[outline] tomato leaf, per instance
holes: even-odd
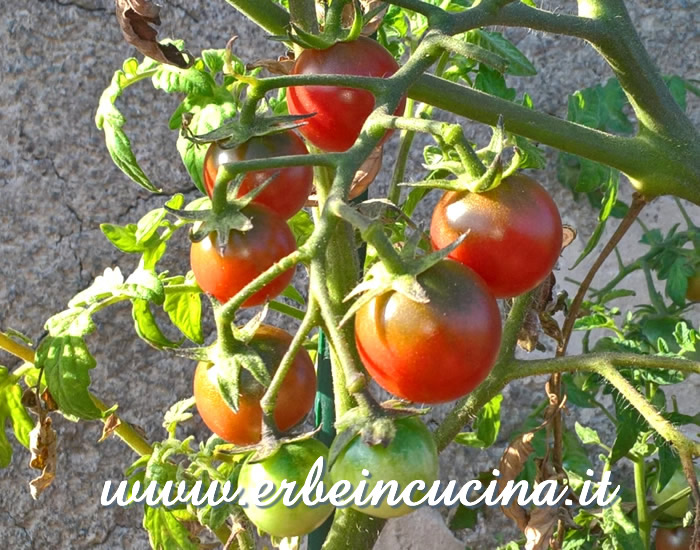
[[[133,299],[146,300],[157,305],[163,305],[165,298],[165,293],[163,285],[154,270],[151,270],[139,268],[132,273],[121,287],[121,294],[129,297]]]
[[[571,471],[583,476],[587,469],[593,468],[593,466],[584,448],[575,434],[568,429],[563,432],[564,453],[563,460],[563,464],[567,471]]]
[[[143,249],[142,245],[136,240],[136,227],[133,223],[125,227],[104,223],[100,225],[100,229],[109,241],[118,249],[127,253],[132,253],[141,252]]]
[[[191,286],[181,285],[165,286],[165,300],[163,306],[171,321],[187,338],[196,343],[201,344],[203,340],[201,321],[201,301],[200,292],[195,288]]]
[[[182,343],[172,341],[165,337],[159,327],[151,310],[147,300],[137,298],[132,300],[132,317],[134,321],[135,329],[139,337],[157,349],[163,349],[179,347]]]
[[[637,550],[644,547],[639,531],[635,523],[630,520],[625,514],[622,508],[620,498],[614,504],[603,509],[602,515],[603,519],[602,525],[604,532],[608,535],[613,548],[617,550]]]
[[[89,351],[85,342],[82,337],[70,335],[50,336],[43,340],[36,353],[36,367],[43,367],[47,386],[52,396],[58,405],[62,413],[70,420],[99,418],[103,415],[93,402],[88,391],[90,383],[89,370],[96,366],[96,361]]]
[[[454,531],[464,529],[474,529],[478,522],[478,509],[466,507],[460,503],[458,506],[456,511],[449,523],[449,529]]]
[[[143,526],[148,533],[150,543],[152,548],[160,550],[198,550],[199,547],[198,540],[176,517],[176,512],[167,509],[161,506],[156,508],[146,506],[144,509],[144,515]]]
[[[577,422],[575,424],[575,430],[576,434],[581,442],[585,445],[591,444],[601,446],[602,443],[598,434],[597,431],[592,428],[584,426]]]
[[[295,237],[297,243],[297,247],[301,247],[311,235],[314,229],[314,224],[309,213],[304,210],[299,210],[288,222],[288,223]]]
[[[7,438],[6,434],[7,424],[11,423],[13,432],[17,441],[25,447],[29,448],[29,434],[34,426],[34,422],[28,413],[21,400],[22,396],[22,389],[13,376],[11,376],[7,368],[0,366],[0,468],[5,468],[10,464],[13,452],[12,447]]]
[[[656,478],[656,491],[661,492],[671,479],[676,472],[681,469],[681,462],[679,456],[666,441],[659,437],[657,437],[659,458],[658,462],[659,466],[658,474]]]
[[[537,70],[522,52],[499,32],[487,31],[479,29],[475,29],[464,33],[464,39],[469,42],[496,54],[507,62],[505,73],[518,76],[533,76],[537,74]]]
[[[634,409],[629,404],[621,394],[615,392],[613,397],[618,421],[616,428],[616,436],[609,459],[611,465],[627,455],[635,444],[639,435],[645,427],[646,423]]]
[[[501,426],[500,412],[503,396],[499,393],[485,405],[479,412],[474,424],[472,432],[465,432],[458,434],[455,438],[455,442],[468,446],[476,448],[487,448],[494,444],[497,438]]]
[[[604,86],[598,85],[575,92],[569,98],[567,120],[603,131],[615,132],[625,134],[631,134],[634,130],[634,126],[626,115],[624,109],[628,102],[623,90],[616,78],[610,78]]]

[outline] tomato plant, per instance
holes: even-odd
[[[288,443],[279,448],[273,455],[259,462],[247,462],[241,469],[238,481],[240,486],[252,491],[268,482],[273,484],[275,491],[280,488],[282,481],[296,482],[295,495],[304,483],[310,470],[319,457],[327,458],[328,448],[314,438],[301,441]],[[307,534],[320,525],[334,510],[328,503],[312,507],[307,505],[301,501],[292,508],[285,507],[281,499],[270,506],[256,506],[248,497],[248,504],[244,511],[247,517],[260,529],[274,536],[281,537],[292,537]],[[327,483],[327,476],[323,479]]]
[[[198,51],[178,40],[155,40],[160,11],[151,1],[116,0],[117,20],[128,43],[144,55],[121,64],[99,101],[96,120],[115,165],[161,203],[140,218],[100,228],[118,250],[138,257],[130,274],[110,266],[30,336],[0,332],[0,348],[19,358],[15,370],[0,368],[0,467],[9,464],[13,450],[5,429],[28,449],[39,476],[29,484],[34,498],[57,478],[62,420],[104,420],[104,437],[114,433],[139,455],[125,470],[126,487],[179,484],[208,491],[220,483],[253,492],[261,482],[303,481],[316,458],[334,460],[328,479],[353,481],[395,479],[402,485],[458,475],[455,465],[474,464],[479,481],[492,480],[497,466],[503,482],[567,481],[572,498],[553,508],[503,510],[521,534],[505,547],[651,550],[653,528],[670,526],[648,499],[653,474],[666,481],[700,455],[693,399],[675,399],[700,373],[700,338],[694,306],[700,237],[695,206],[700,205],[700,135],[686,113],[698,83],[659,73],[637,34],[622,0],[577,0],[578,14],[535,8],[533,1],[375,0],[227,0],[275,39],[253,56],[246,37]],[[332,507],[192,503],[144,508],[143,524],[153,547],[195,550],[215,537],[223,545],[254,550],[256,525],[274,546],[332,550],[373,547],[387,518],[408,513],[407,507],[341,508],[320,528]],[[566,106],[562,119],[543,111],[540,97],[521,91],[538,67],[503,33],[492,28],[517,27],[584,40],[610,64],[613,77],[573,92],[557,105]],[[139,381],[150,349],[189,359],[196,383],[163,405],[165,438],[154,440],[122,418],[123,403],[106,403],[90,374],[108,357]],[[167,124],[178,133],[176,149],[194,185],[174,190],[172,171],[151,181],[132,148],[127,117],[119,110],[128,88],[146,83],[181,100]],[[100,312],[122,302],[131,308],[127,321],[150,347],[134,346],[138,361],[93,348],[104,325]],[[616,485],[621,466],[630,463],[634,481],[611,506],[581,506],[589,471],[602,462]],[[494,549],[508,533],[464,533],[483,521],[481,511],[458,506],[449,516],[450,527],[470,546]],[[541,145],[555,149],[561,212],[596,210],[596,227],[564,227],[557,207],[539,182],[555,181],[548,164]],[[668,229],[645,209],[662,194],[676,197]],[[189,227],[191,273],[185,270],[171,239],[183,236]],[[452,469],[438,472],[437,453],[455,443]],[[81,225],[94,217],[73,213],[98,185],[65,205]],[[155,399],[178,392],[177,377],[163,370],[161,382],[174,391],[148,393]],[[575,238],[586,240],[576,261],[561,252]],[[174,152],[162,147],[154,164],[172,170]],[[526,415],[511,402],[525,387],[532,410]],[[216,435],[189,425],[193,406]],[[313,396],[315,432],[300,433]],[[60,157],[51,171],[68,190],[76,178],[62,178]],[[427,236],[422,217],[440,191]],[[380,402],[372,379],[399,399]],[[700,507],[682,502],[694,519],[700,535]],[[133,211],[134,195],[124,194],[123,217]],[[585,274],[566,277],[571,266],[588,266]],[[371,199],[358,195],[376,177]],[[9,205],[16,192],[34,186],[10,185]],[[459,400],[439,410],[405,402],[431,405]],[[161,107],[147,103],[138,112],[158,113]],[[110,185],[109,206],[123,197]],[[502,416],[524,417],[521,425],[501,421]],[[280,540],[311,532],[308,541]],[[506,395],[506,386],[534,380]],[[306,350],[315,350],[315,377]],[[601,272],[615,254],[617,268]],[[562,272],[552,272],[561,254]]]
[[[279,170],[264,170],[247,173],[238,187],[237,197],[242,196],[274,177],[264,190],[254,198],[254,202],[265,206],[283,218],[288,219],[298,212],[304,205],[313,187],[313,170],[311,166],[285,167]],[[239,146],[229,149],[225,149],[215,141],[207,149],[204,164],[204,184],[208,195],[212,195],[219,165],[247,160],[304,154],[308,153],[303,141],[291,130],[253,138]]]
[[[365,121],[375,106],[375,98],[370,91],[334,86],[293,86],[288,89],[287,100],[290,114],[315,114],[299,130],[312,144],[325,151],[344,151],[350,148],[356,140]],[[399,67],[392,55],[378,43],[368,38],[363,37],[351,42],[339,42],[327,49],[321,50],[308,49],[303,51],[294,65],[293,74],[306,75],[317,75],[336,74],[379,77],[388,77],[395,73]],[[402,100],[395,112],[402,113],[405,100]]]
[[[431,433],[418,418],[407,418],[396,421],[396,435],[388,446],[378,444],[369,446],[358,436],[340,452],[330,471],[331,481],[347,480],[355,489],[362,480],[368,482],[366,495],[370,493],[379,481],[389,482],[396,481],[398,485],[397,495],[404,491],[410,483],[419,480],[424,482],[426,491],[438,477],[439,464],[436,445]],[[365,507],[354,507],[360,512],[380,518],[391,518],[406,515],[416,509],[402,503],[392,508],[385,500],[375,506],[371,504]],[[418,501],[424,492],[416,491],[411,494],[412,501]],[[369,479],[361,474],[364,468],[372,475]]]
[[[257,383],[251,382],[247,388],[243,388],[239,400],[239,408],[236,413],[226,405],[216,386],[216,382],[212,377],[211,363],[201,362],[196,367],[194,378],[194,394],[197,410],[207,426],[220,437],[237,445],[251,445],[258,442],[261,436],[262,412],[259,401],[264,393],[264,388]],[[313,405],[316,389],[316,378],[313,363],[307,352],[302,348],[298,352],[290,369],[287,373],[274,410],[274,420],[280,430],[287,431],[301,421],[309,412]],[[270,373],[274,373],[288,348],[293,337],[285,331],[270,325],[261,325],[248,343],[251,348],[261,356]]]
[[[562,241],[562,222],[556,205],[547,192],[535,180],[523,175],[516,175],[508,178],[493,190],[481,193],[445,193],[433,211],[430,232],[434,247],[444,248],[462,234],[468,232],[467,238],[449,256],[470,267],[482,277],[493,294],[499,298],[513,297],[528,291],[540,284],[551,272],[560,254]]]
[[[674,529],[664,528],[657,529],[655,545],[656,550],[691,550],[691,545],[693,530],[690,528],[679,528]]]
[[[445,260],[418,276],[418,280],[425,288],[430,301],[426,303],[418,303],[398,292],[388,292],[375,298],[356,313],[355,335],[358,352],[367,371],[384,389],[401,398],[420,403],[437,403],[454,400],[468,393],[484,380],[493,366],[499,347],[501,332],[501,321],[498,306],[481,279],[469,269],[451,260]]]
[[[246,285],[272,265],[296,249],[296,242],[293,234],[285,222],[265,207],[250,205],[243,212],[250,217],[253,227],[249,231],[242,232],[231,230],[224,250],[218,250],[216,234],[211,234],[201,241],[192,243],[190,253],[191,266],[196,280],[202,290],[214,296],[222,303],[226,302]],[[293,270],[289,270],[281,275],[247,299],[244,304],[247,307],[258,305],[280,294],[293,278]]]

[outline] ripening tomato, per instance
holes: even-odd
[[[700,302],[700,272],[688,278],[687,284],[686,299],[691,302]]]
[[[655,546],[655,550],[691,550],[691,544],[693,532],[693,528],[689,527],[685,528],[679,527],[674,529],[664,528],[658,528],[656,533]]]
[[[418,303],[395,291],[389,291],[375,298],[360,308],[355,316],[355,340],[361,359],[369,374],[386,390],[397,396],[411,401],[425,403],[439,403],[454,400],[467,394],[484,380],[493,366],[499,349],[501,334],[501,319],[497,303],[482,280],[471,269],[451,260],[443,260],[416,277],[429,296],[429,303]]]
[[[191,266],[196,280],[202,290],[214,296],[222,303],[226,302],[245,286],[279,260],[296,250],[296,242],[292,232],[284,220],[265,207],[254,204],[250,204],[241,211],[250,218],[253,228],[244,232],[232,230],[223,252],[218,249],[216,235],[212,233],[199,242],[192,243],[190,253]],[[294,270],[290,269],[277,277],[243,303],[244,307],[256,306],[280,294],[293,278]]]
[[[276,174],[275,179],[269,183],[265,189],[256,196],[253,202],[266,206],[285,219],[290,218],[303,207],[312,189],[313,183],[313,169],[310,165],[250,172],[246,174],[238,190],[237,197],[240,197],[262,184]],[[304,141],[291,130],[258,137],[254,137],[243,144],[231,149],[223,149],[216,141],[210,145],[205,157],[204,166],[204,182],[207,193],[212,196],[219,165],[234,163],[245,160],[262,159],[275,157],[308,154]]]
[[[459,192],[446,192],[433,211],[430,233],[433,246],[437,249],[445,248],[465,232],[469,232],[465,240],[451,253],[450,257],[470,267],[480,275],[496,298],[510,298],[531,290],[541,283],[551,272],[561,252],[562,240],[562,222],[556,205],[548,193],[535,180],[523,175],[513,175],[503,180],[498,187],[483,193]]]
[[[257,463],[246,462],[241,469],[237,485],[243,487],[246,495],[257,489],[267,482],[272,483],[276,492],[284,480],[297,483],[293,492],[295,496],[304,483],[312,467],[318,458],[322,457],[327,460],[328,448],[318,440],[308,439],[285,444],[269,457]],[[246,499],[247,505],[244,509],[245,514],[256,527],[269,534],[280,538],[302,536],[319,527],[333,511],[333,507],[327,503],[316,506],[309,506],[301,500],[293,507],[286,507],[281,499],[270,506],[260,507],[251,502],[250,495]],[[325,490],[329,487],[327,472],[323,479]],[[261,498],[262,503],[267,499]]]
[[[369,494],[379,481],[389,482],[394,480],[398,483],[397,497],[405,490],[411,482],[421,480],[425,483],[425,490],[429,489],[433,482],[438,479],[439,463],[436,445],[431,433],[418,418],[405,418],[395,421],[396,431],[395,437],[387,447],[380,445],[369,446],[358,436],[342,450],[330,470],[331,480],[335,483],[347,479],[355,490],[361,481],[367,481],[367,494]],[[377,506],[358,507],[353,504],[353,508],[363,513],[380,518],[391,518],[405,515],[417,509],[402,503],[395,507],[390,506],[384,497]],[[418,501],[425,491],[421,493],[414,491],[411,495],[411,500]],[[363,468],[370,473],[369,479],[362,475]]]
[[[264,388],[245,373],[243,373],[239,399],[239,411],[235,412],[227,406],[217,388],[209,363],[201,362],[197,365],[194,378],[194,394],[196,407],[204,422],[210,430],[223,439],[237,445],[253,445],[261,440],[262,409],[259,402],[264,393]],[[308,414],[314,403],[316,388],[316,377],[313,363],[305,349],[301,348],[297,353],[290,369],[287,373],[278,395],[274,412],[274,419],[277,426],[281,431],[285,431],[297,424]],[[268,325],[261,325],[256,332],[249,344],[261,357],[272,377],[292,341],[292,336],[284,330]]]
[[[309,141],[322,150],[340,152],[349,149],[357,139],[364,123],[374,108],[375,100],[373,94],[366,90],[331,86],[294,86],[287,89],[287,101],[290,114],[299,115],[316,113],[299,130]],[[376,41],[363,37],[351,42],[339,42],[325,50],[308,49],[303,51],[295,63],[292,74],[327,74],[381,77],[390,77],[400,68],[393,56]],[[396,109],[396,114],[402,114],[405,106],[405,97]]]

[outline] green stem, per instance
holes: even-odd
[[[269,0],[225,0],[249,19],[273,35],[284,35],[290,19],[289,13],[278,4]]]
[[[372,517],[349,508],[336,510],[333,525],[323,545],[321,550],[347,550],[348,548],[369,550],[373,547],[387,520]]]
[[[633,460],[635,489],[636,504],[639,533],[644,545],[644,550],[649,550],[650,544],[651,520],[648,513],[648,508],[646,498],[646,478],[645,463],[643,458],[638,457]]]
[[[410,130],[402,130],[400,136],[399,147],[390,185],[388,192],[388,200],[397,205],[399,201],[401,191],[399,184],[404,181],[406,165],[415,136],[415,132]],[[408,98],[405,105],[404,116],[411,117],[413,112],[413,108],[415,103],[413,99]]]
[[[305,339],[313,328],[317,325],[318,317],[318,307],[316,301],[310,296],[307,308],[306,314],[294,336],[277,369],[272,380],[260,402],[263,414],[268,417],[268,421],[275,422],[271,418],[275,408],[278,395],[287,374],[292,366],[293,362]]]

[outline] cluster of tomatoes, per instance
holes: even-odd
[[[432,404],[450,401],[466,395],[484,380],[495,363],[501,339],[501,318],[496,299],[514,297],[536,287],[549,275],[561,251],[562,227],[558,210],[546,191],[529,177],[518,175],[504,179],[498,187],[482,194],[447,192],[434,210],[430,232],[434,248],[445,248],[466,231],[470,234],[451,254],[416,277],[430,301],[422,304],[391,290],[364,304],[355,315],[355,339],[361,360],[374,381],[393,394],[409,401]],[[307,166],[247,173],[238,189],[239,197],[265,182],[269,183],[243,211],[254,227],[246,232],[231,230],[225,248],[218,247],[215,234],[191,246],[191,266],[200,288],[225,303],[254,278],[297,248],[286,221],[303,207],[313,186],[313,170]],[[343,449],[328,473],[328,481],[346,480],[356,486],[363,478],[361,471],[368,468],[374,480],[397,480],[402,487],[419,478],[429,484],[438,476],[437,451],[431,433],[419,419],[396,420],[397,435],[387,447],[369,446],[358,437]],[[323,151],[344,151],[351,147],[375,104],[369,91],[329,86],[301,86],[288,88],[287,98],[290,114],[313,115],[298,131],[311,143]],[[197,409],[208,427],[223,439],[238,445],[256,444],[261,438],[262,413],[259,401],[264,390],[260,385],[242,389],[237,413],[228,407],[219,393],[208,363],[200,363],[195,372],[194,391]],[[390,53],[373,40],[362,38],[352,42],[340,42],[325,50],[305,50],[296,61],[294,74],[345,74],[387,78],[400,68]],[[329,451],[321,442],[312,439],[290,443],[262,462],[245,464],[238,482],[246,488],[269,480],[278,485],[284,479],[303,482],[312,464]],[[204,174],[206,189],[211,196],[219,165],[245,160],[308,153],[303,140],[290,130],[259,137],[230,150],[211,143],[206,156]],[[284,381],[273,416],[282,432],[300,422],[312,408],[316,387],[315,369],[307,352],[301,348]],[[305,534],[323,522],[332,510],[330,506],[284,508],[280,503],[268,508],[247,507],[248,518],[264,531],[281,537]],[[290,344],[292,336],[278,328],[262,325],[249,343],[273,373]],[[294,277],[290,269],[246,300],[244,307],[259,305],[277,296]],[[410,507],[392,508],[385,504],[360,510],[383,518],[407,514]]]

